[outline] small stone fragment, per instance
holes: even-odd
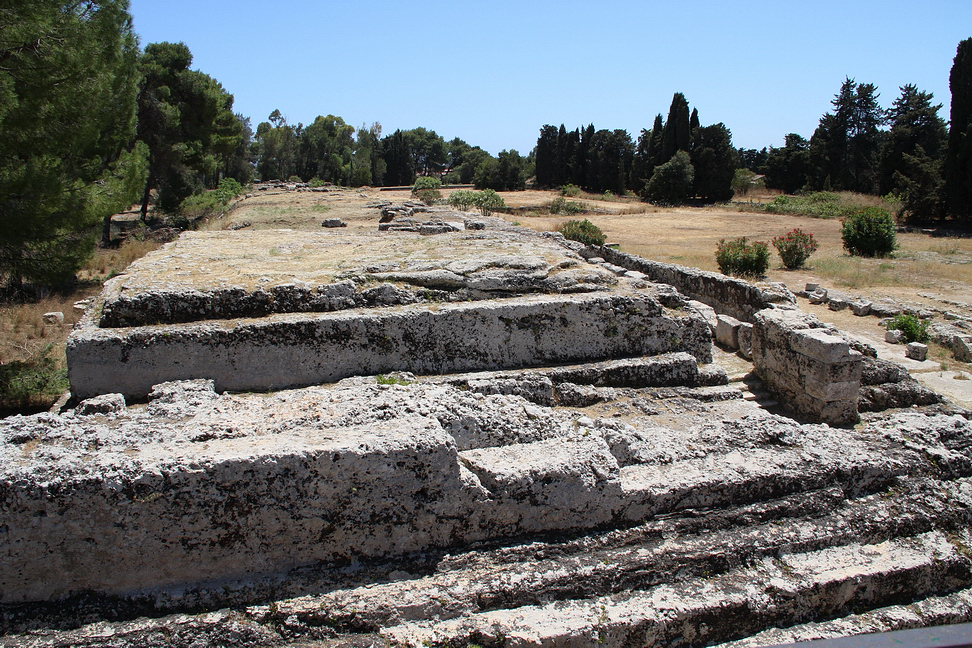
[[[109,414],[123,411],[126,407],[126,403],[123,395],[119,393],[113,393],[97,396],[83,401],[75,408],[75,412],[80,415],[84,415]]]
[[[322,227],[327,228],[336,228],[347,227],[347,223],[346,223],[339,218],[333,218],[329,219],[325,219],[322,223]]]
[[[50,312],[43,314],[42,318],[45,324],[54,325],[63,325],[65,320],[63,312],[57,311],[59,312]]]
[[[905,356],[918,361],[925,361],[927,358],[928,346],[924,344],[916,342],[912,342],[907,345]]]
[[[898,344],[904,342],[904,332],[899,330],[888,330],[885,334],[885,341],[892,344]]]

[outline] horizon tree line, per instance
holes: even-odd
[[[810,140],[791,132],[781,148],[733,149],[730,130],[722,123],[704,126],[681,93],[675,93],[666,120],[658,113],[651,128],[642,130],[636,143],[625,130],[542,126],[535,149],[525,156],[512,149],[495,156],[458,138],[447,141],[424,126],[383,135],[380,122],[356,129],[336,115],[319,116],[308,126],[289,124],[278,109],[252,130],[249,118],[233,111],[234,98],[215,78],[191,68],[192,54],[184,43],[152,43],[140,49],[126,0],[39,0],[14,4],[0,30],[0,198],[0,279],[8,285],[49,284],[72,275],[92,252],[100,236],[106,243],[111,215],[138,202],[144,219],[151,201],[161,211],[178,211],[184,200],[231,178],[247,185],[251,180],[295,177],[349,186],[411,185],[421,175],[498,190],[522,190],[531,176],[538,187],[573,184],[593,192],[633,193],[654,202],[718,201],[730,199],[735,169],[743,167],[765,174],[767,185],[790,192],[828,189],[899,195],[909,213],[916,218],[972,220],[972,37],[959,43],[950,74],[950,119],[946,125],[931,94],[907,84],[888,110],[881,108],[876,86],[846,78]]]

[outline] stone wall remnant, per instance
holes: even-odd
[[[756,314],[752,333],[751,350],[754,367],[770,391],[785,408],[808,420],[836,425],[854,424],[859,420],[858,401],[861,384],[862,354],[851,349],[847,341],[828,330],[814,316],[792,310],[767,309]]]

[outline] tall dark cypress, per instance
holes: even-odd
[[[945,197],[948,213],[952,216],[964,219],[972,219],[972,37],[959,43],[950,76],[951,105],[950,110],[950,128],[945,163]]]
[[[536,147],[535,162],[535,174],[537,186],[543,188],[555,186],[555,177],[558,164],[557,155],[558,131],[556,127],[551,125],[545,125],[541,128]]]
[[[691,135],[689,107],[683,93],[675,93],[672,102],[663,133],[661,163],[667,162],[678,150],[688,151],[690,149]]]

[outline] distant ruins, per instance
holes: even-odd
[[[284,645],[365,636],[400,645],[764,645],[809,638],[972,621],[972,427],[966,415],[861,344],[798,309],[790,291],[579,244],[468,214],[441,212],[432,230],[193,232],[140,260],[107,285],[68,341],[69,376],[77,404],[63,413],[0,419],[0,609],[5,645],[149,645],[161,635],[171,645]],[[722,357],[744,365],[742,375],[719,364]]]

